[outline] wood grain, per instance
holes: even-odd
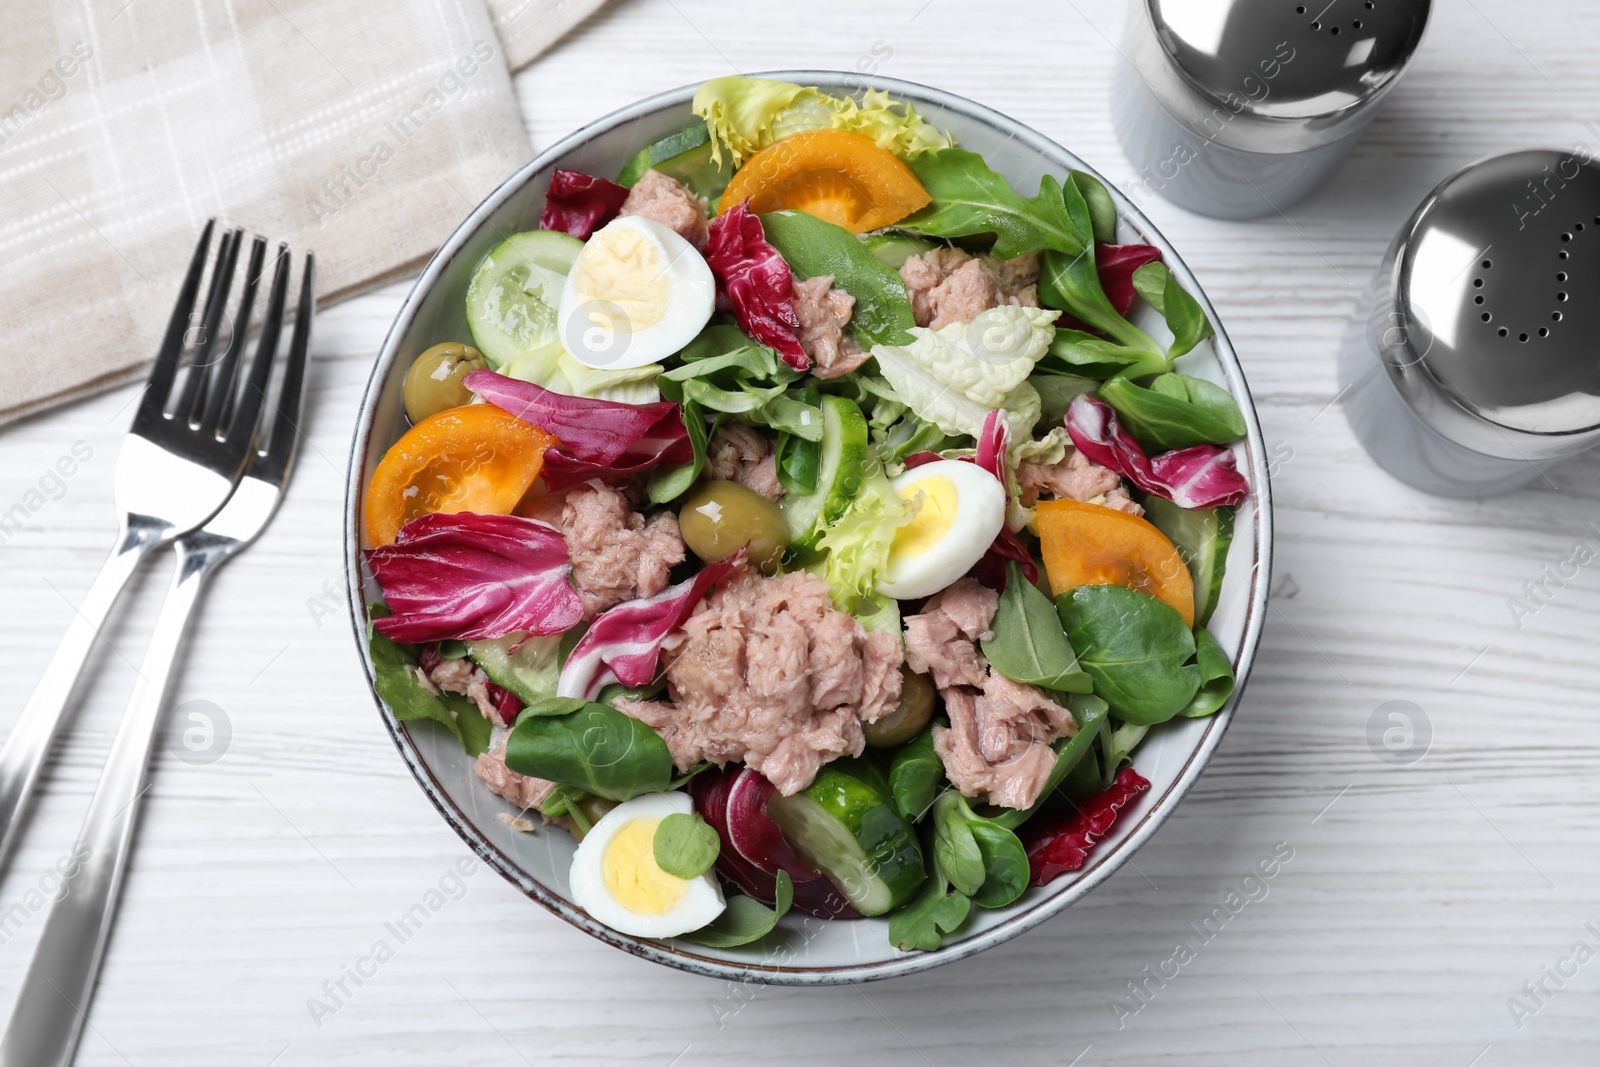
[[[480,868],[442,908],[328,1018],[307,1009],[466,853],[403,771],[364,690],[347,621],[322,584],[338,582],[342,472],[361,385],[407,286],[397,283],[320,316],[306,450],[287,504],[262,542],[223,571],[204,604],[173,701],[211,700],[231,722],[232,748],[210,767],[160,754],[125,897],[80,1064],[638,1064],[871,1062],[888,1064],[1498,1065],[1594,1063],[1600,962],[1589,962],[1518,1025],[1506,1003],[1583,940],[1600,950],[1600,858],[1593,770],[1600,746],[1595,690],[1600,564],[1586,568],[1519,629],[1506,602],[1582,537],[1600,547],[1600,459],[1553,467],[1549,482],[1482,504],[1427,499],[1380,474],[1351,436],[1335,400],[1334,352],[1348,316],[1396,227],[1431,186],[1456,167],[1495,151],[1598,139],[1600,9],[1584,0],[1441,0],[1418,62],[1333,182],[1283,217],[1245,225],[1201,219],[1157,200],[1149,211],[1204,283],[1244,361],[1269,443],[1291,456],[1275,475],[1278,587],[1257,666],[1235,724],[1197,790],[1132,865],[1047,926],[964,964],[857,990],[775,990],[713,983],[635,961],[568,928]],[[803,6],[636,0],[615,4],[515,81],[535,148],[639,96],[718,74],[790,67],[867,68],[968,94],[1043,130],[1120,182],[1132,176],[1110,130],[1105,97],[1124,11],[1118,0],[965,4],[952,0],[812,1]],[[134,391],[124,390],[0,433],[0,512],[22,497],[76,440],[94,456],[0,548],[0,669],[11,681],[0,726],[18,710],[110,542],[110,472]],[[167,577],[153,568],[117,615],[15,866],[0,887],[0,914],[22,901],[71,843],[104,757]],[[1388,700],[1413,701],[1432,723],[1431,750],[1412,767],[1386,766],[1368,746],[1368,719]],[[1280,841],[1294,859],[1208,941],[1194,930]],[[13,997],[43,920],[0,927],[0,1003]],[[1133,1014],[1127,984],[1161,968],[1183,937],[1194,955]]]

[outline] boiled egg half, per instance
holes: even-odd
[[[897,530],[891,546],[886,574],[877,584],[877,592],[899,599],[915,599],[930,596],[962,578],[985,554],[1005,523],[1007,494],[1001,483],[989,472],[975,464],[956,460],[939,460],[910,469],[890,482],[896,492],[916,509],[911,520]]]
[[[602,817],[582,840],[574,856],[570,877],[572,900],[596,920],[620,932],[640,937],[669,938],[701,928],[721,914],[726,905],[712,870],[691,879],[681,879],[661,869],[653,856],[656,829],[667,815],[693,812],[692,800],[686,793],[676,791],[646,795],[620,804]]]
[[[653,364],[682,349],[702,331],[715,308],[716,282],[706,261],[687,240],[665,225],[640,216],[621,216],[592,234],[576,258],[564,284],[558,308],[558,324],[563,345],[580,362],[595,369],[622,370]]]

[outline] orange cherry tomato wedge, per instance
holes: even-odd
[[[1194,623],[1194,598],[1191,574],[1173,543],[1146,519],[1098,505],[1062,499],[1040,501],[1036,513],[1041,552],[1053,594],[1089,584],[1120,584],[1151,595],[1176,609],[1190,628]]]
[[[931,203],[931,198],[909,167],[899,158],[859,133],[833,129],[804,132],[786,137],[753,154],[734,175],[720,201],[723,210],[748,199],[750,212],[758,214],[787,209],[801,210],[858,234],[889,225]]]
[[[453,513],[511,514],[539,475],[545,450],[557,442],[554,437],[494,405],[480,404],[447,409],[419,422],[388,450],[374,472],[367,490],[365,517],[368,537],[373,546],[392,545],[404,524],[421,515],[434,512]]]

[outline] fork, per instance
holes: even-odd
[[[230,340],[219,356],[217,348],[244,231],[225,232],[218,246],[198,337],[180,391],[174,388],[215,224],[208,221],[195,249],[145,391],[119,455],[113,491],[120,520],[116,544],[68,626],[68,630],[0,752],[0,870],[5,865],[38,778],[95,639],[119,595],[145,555],[202,524],[223,505],[244,471],[282,322],[282,302],[267,309],[257,353],[241,392],[236,382],[266,248],[265,238],[255,239]]]
[[[71,1062],[84,1024],[111,927],[132,843],[149,759],[169,676],[191,612],[208,578],[219,566],[249,545],[268,524],[282,497],[296,450],[311,320],[314,309],[312,256],[306,255],[296,319],[276,408],[266,413],[246,473],[221,510],[203,526],[175,538],[176,569],[136,683],[73,853],[82,863],[51,910],[0,1046],[0,1067],[67,1067]],[[281,320],[290,257],[286,247],[280,246],[269,306]]]

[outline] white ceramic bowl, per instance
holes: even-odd
[[[1135,767],[1153,786],[1122,816],[1082,870],[1027,893],[1003,910],[976,909],[966,928],[933,953],[902,953],[889,946],[886,919],[825,922],[792,914],[770,944],[723,951],[629,937],[595,922],[568,900],[568,872],[575,844],[559,829],[519,834],[496,817],[511,807],[485,790],[454,739],[431,725],[412,730],[378,702],[384,723],[425,793],[452,828],[490,865],[535,901],[600,940],[645,959],[708,976],[793,985],[841,984],[908,974],[969,956],[1020,934],[1065,909],[1106,879],[1152,835],[1192,787],[1227,728],[1253,662],[1265,613],[1272,544],[1269,490],[1260,428],[1238,360],[1210,304],[1176,252],[1124,195],[1111,188],[1121,216],[1119,242],[1143,241],[1160,248],[1170,270],[1199,301],[1216,328],[1216,337],[1179,361],[1183,370],[1222,384],[1236,397],[1250,430],[1235,448],[1253,493],[1240,507],[1222,595],[1210,628],[1232,657],[1240,685],[1229,705],[1210,718],[1177,720],[1154,732],[1136,752]],[[504,235],[536,227],[549,177],[557,166],[610,177],[640,147],[689,123],[693,85],[647,99],[602,118],[550,147],[512,176],[467,217],[428,264],[400,311],[375,364],[358,416],[350,462],[344,533],[349,597],[364,669],[373,676],[361,624],[363,605],[379,593],[361,567],[363,494],[374,465],[406,428],[401,385],[412,358],[436,342],[471,340],[464,317],[464,295],[474,266]],[[931,123],[952,133],[962,147],[979,152],[1026,196],[1035,191],[1041,175],[1091,169],[1068,150],[1002,114],[948,93],[913,83],[822,71],[790,71],[769,75],[845,94],[876,86],[913,103]],[[1137,323],[1157,338],[1167,335],[1162,321],[1147,308]]]

